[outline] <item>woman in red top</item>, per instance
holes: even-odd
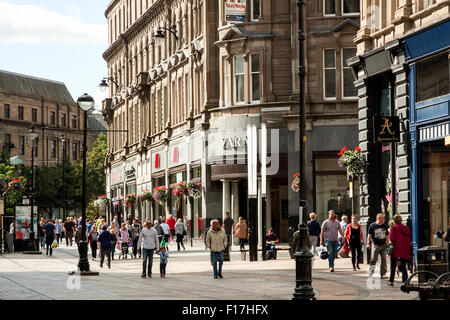
[[[408,277],[406,265],[410,257],[411,233],[409,228],[402,224],[402,219],[401,215],[397,214],[394,217],[394,224],[389,231],[389,235],[390,241],[393,245],[391,256],[391,271],[389,280],[388,284],[393,286],[395,273],[398,259],[400,261],[400,269],[402,273],[402,282],[405,283]]]
[[[344,236],[345,240],[348,242],[351,249],[352,261],[353,267],[353,271],[356,271],[356,268],[360,269],[359,264],[361,252],[362,245],[364,245],[361,225],[358,222],[358,215],[352,215],[352,222],[346,229]]]

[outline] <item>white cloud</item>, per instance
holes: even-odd
[[[17,5],[8,3],[4,1],[0,1],[0,41],[7,43],[56,43],[60,44],[67,43],[106,44],[107,40],[107,25],[88,24],[81,21],[79,17],[80,10],[72,6],[66,10],[71,15],[65,15],[34,5]]]

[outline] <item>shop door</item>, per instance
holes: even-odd
[[[449,225],[450,193],[449,187],[450,177],[450,153],[435,153],[430,155],[432,159],[431,163],[436,165],[431,169],[430,180],[431,199],[430,212],[430,244],[436,246],[443,247],[446,245],[444,240],[435,236],[436,232],[446,231]]]

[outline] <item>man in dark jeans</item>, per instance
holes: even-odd
[[[100,247],[100,252],[101,258],[100,263],[100,267],[103,267],[104,260],[106,254],[107,258],[107,262],[108,268],[111,268],[111,252],[112,248],[113,238],[109,231],[107,231],[107,228],[105,224],[102,228],[103,232],[98,236],[98,238],[97,242]]]
[[[234,220],[230,217],[230,213],[228,212],[226,212],[226,216],[224,220],[224,222],[222,228],[224,228],[227,238],[227,248],[225,249],[228,254],[231,250],[231,247],[232,231],[234,228]]]
[[[153,227],[152,229],[152,224],[150,220],[147,220],[144,227],[141,232],[139,237],[138,244],[138,252],[142,251],[141,250],[141,246],[142,244],[143,258],[143,267],[142,271],[141,278],[146,278],[147,274],[149,279],[152,277],[153,256],[155,252],[158,253],[160,245],[157,232]],[[149,260],[148,265],[148,270],[147,267],[147,259]]]
[[[56,233],[56,228],[54,224],[53,225],[53,220],[50,220],[44,225],[43,230],[44,234],[45,232],[46,244],[46,254],[47,256],[50,252],[50,256],[52,256],[52,246],[54,239],[55,241]]]

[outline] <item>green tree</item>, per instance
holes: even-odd
[[[87,201],[88,203],[96,199],[98,195],[106,194],[106,187],[105,160],[107,152],[107,138],[105,134],[102,133],[98,135],[96,140],[93,144],[91,150],[87,154],[87,167],[86,165],[87,175],[86,183],[87,189]]]

